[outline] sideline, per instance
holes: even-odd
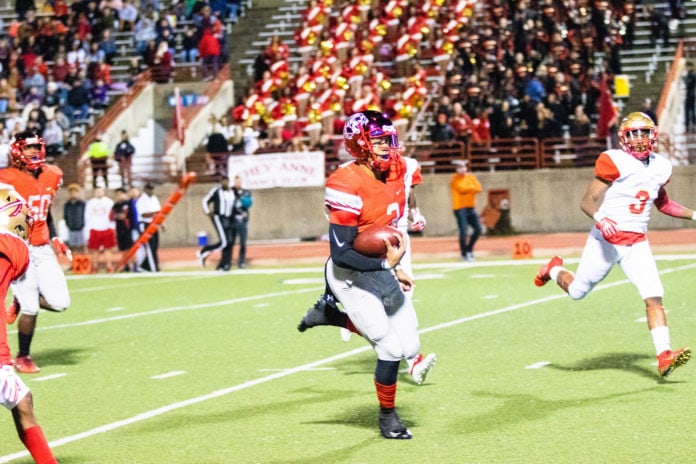
[[[301,372],[312,369],[371,350],[370,344],[359,348],[281,371],[275,373],[200,396],[192,398],[138,414],[129,418],[107,424],[73,435],[51,441],[49,445],[54,448],[156,417],[163,414],[199,403],[223,396]],[[419,334],[423,334],[452,327],[469,322],[510,312],[543,303],[568,298],[564,292],[555,295],[524,302],[446,322],[420,330]],[[216,303],[211,303],[189,307],[179,307],[167,308],[149,313],[139,313],[129,316],[104,319],[72,325],[86,325],[113,319],[121,319],[138,315],[157,314],[165,312],[226,304],[232,302],[256,300],[291,293],[299,293],[309,291],[316,291],[316,288],[290,292],[278,292],[271,294],[248,297]],[[6,463],[12,460],[30,456],[27,450],[0,457],[0,463]],[[659,274],[667,274],[696,268],[696,262],[682,266],[662,270]],[[594,288],[594,292],[630,283],[626,278],[615,282],[600,285]],[[62,326],[51,326],[57,328]]]

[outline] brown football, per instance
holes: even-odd
[[[383,239],[388,239],[393,246],[398,246],[399,240],[401,233],[398,229],[392,226],[375,224],[369,227],[362,232],[358,234],[353,244],[353,248],[361,254],[372,257],[385,257],[386,253],[386,246]]]

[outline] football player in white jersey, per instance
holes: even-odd
[[[652,150],[657,140],[657,127],[650,117],[635,111],[622,120],[619,130],[619,138],[622,149],[611,149],[600,154],[594,166],[595,176],[581,200],[581,210],[597,223],[590,232],[575,274],[563,267],[563,260],[556,256],[540,269],[535,278],[535,285],[542,286],[551,279],[573,299],[582,299],[596,285],[603,280],[615,264],[619,264],[627,277],[634,285],[645,302],[648,327],[656,350],[659,374],[664,378],[689,360],[691,353],[690,347],[672,351],[663,302],[664,289],[646,235],[649,218],[653,203],[662,214],[696,221],[696,212],[677,203],[668,197],[665,187],[673,173],[670,161]]]

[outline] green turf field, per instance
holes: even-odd
[[[417,266],[415,302],[420,318],[422,351],[437,353],[438,363],[423,386],[414,385],[407,374],[400,375],[396,406],[415,438],[407,442],[382,439],[377,428],[377,402],[372,381],[375,356],[362,339],[341,342],[337,328],[316,328],[302,334],[294,328],[324,287],[321,268],[259,269],[221,273],[196,271],[153,275],[74,276],[69,283],[74,304],[65,314],[41,313],[32,353],[42,373],[22,376],[33,391],[37,415],[61,464],[366,463],[608,463],[693,462],[696,445],[691,434],[696,413],[696,362],[679,369],[665,382],[657,376],[653,347],[644,319],[643,302],[618,268],[584,300],[574,303],[552,283],[540,289],[531,283],[541,261],[505,261],[421,263]],[[693,305],[696,282],[696,255],[658,260],[664,283],[673,348],[696,343],[696,313]],[[9,412],[0,414],[0,462],[31,463],[16,435]],[[15,326],[9,326],[11,345],[16,346]]]

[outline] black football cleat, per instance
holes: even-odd
[[[312,327],[326,325],[333,325],[341,327],[345,327],[345,315],[337,308],[335,300],[332,295],[322,294],[314,305],[306,313],[297,327],[298,331],[303,332]]]
[[[380,409],[379,424],[381,433],[385,438],[392,439],[411,439],[412,437],[411,433],[401,421],[396,411],[393,409]]]

